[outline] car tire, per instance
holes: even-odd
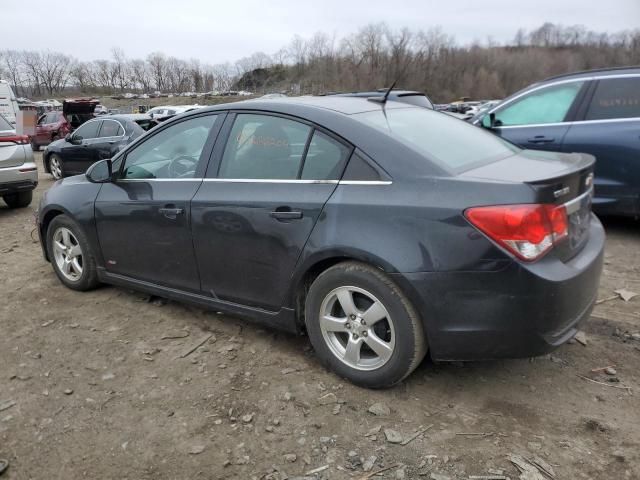
[[[427,342],[420,318],[409,300],[387,274],[378,269],[359,262],[344,262],[331,267],[318,276],[309,288],[305,302],[305,323],[310,340],[321,362],[339,375],[360,386],[371,388],[387,388],[403,380],[420,364],[427,351]]]
[[[4,195],[3,199],[8,206],[8,207],[12,209],[17,208],[23,208],[28,206],[31,204],[33,197],[33,190],[18,192]]]
[[[83,291],[94,289],[100,284],[97,273],[95,258],[88,241],[82,229],[72,219],[65,215],[58,215],[49,224],[46,234],[46,241],[47,253],[56,274],[62,283],[69,288],[74,290]]]
[[[65,175],[62,159],[56,154],[51,154],[48,159],[48,169],[51,174],[55,180],[63,179]]]

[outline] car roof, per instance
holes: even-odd
[[[574,72],[550,77],[543,80],[539,83],[553,82],[554,81],[563,79],[586,78],[598,77],[598,78],[610,76],[629,74],[640,74],[640,66],[629,66],[627,67],[616,67],[596,69]]]

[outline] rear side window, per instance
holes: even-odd
[[[301,179],[322,180],[334,180],[339,179],[345,161],[350,152],[350,148],[322,133],[315,130],[305,158],[301,176]]]
[[[563,122],[570,108],[578,94],[584,82],[573,82],[545,88],[526,94],[522,97],[510,103],[505,107],[495,112],[496,126],[510,126],[540,124],[557,123]],[[490,120],[487,115],[483,120],[483,124]]]
[[[612,119],[640,117],[640,77],[632,77],[628,78],[601,79],[598,84],[586,115],[586,120]]]
[[[354,115],[352,116],[400,141],[432,161],[450,170],[458,171],[470,168],[473,166],[508,157],[519,151],[519,148],[482,129],[445,114],[422,108],[388,109],[385,112],[378,110]]]
[[[124,135],[124,131],[119,122],[110,120],[104,120],[101,128],[99,136],[102,137],[112,137]]]
[[[276,116],[249,114],[239,114],[235,121],[225,148],[218,176],[222,178],[247,179],[297,179],[305,148],[311,129],[308,125]]]

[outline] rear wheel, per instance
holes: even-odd
[[[411,303],[390,278],[382,272],[365,264],[354,262],[345,262],[326,270],[312,283],[307,296],[305,310],[305,322],[312,345],[321,361],[340,375],[359,385],[372,388],[380,388],[392,386],[407,377],[423,359],[426,352],[426,341],[422,325]]]
[[[58,155],[52,154],[49,158],[49,170],[54,179],[58,180],[64,178],[64,172],[63,165],[62,161]]]
[[[28,206],[31,204],[33,196],[33,190],[18,192],[10,194],[3,196],[5,203],[11,208],[23,208]]]
[[[95,260],[88,241],[82,230],[75,222],[65,215],[59,215],[52,220],[47,229],[47,247],[48,255],[57,276],[64,285],[72,289],[83,291],[93,289],[99,285]]]

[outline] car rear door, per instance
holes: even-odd
[[[569,128],[572,116],[587,88],[587,82],[583,80],[572,80],[544,86],[527,91],[523,94],[505,102],[491,112],[496,116],[492,130],[496,134],[526,149],[560,151],[563,140]],[[482,119],[482,125],[490,128],[490,113]]]
[[[296,263],[326,202],[335,189],[351,149],[349,145],[310,124],[279,115],[259,113],[237,113],[228,116],[203,184],[192,201],[193,239],[204,294],[218,300],[276,311],[280,309]]]
[[[581,152],[593,154],[596,158],[594,182],[595,186],[594,209],[600,213],[631,215],[640,215],[640,75],[617,75],[613,77],[604,77],[597,80],[592,93],[580,115],[579,120],[573,123],[565,137],[563,150],[569,152]]]
[[[95,216],[99,241],[107,273],[187,291],[200,292],[200,281],[194,255],[191,233],[191,221],[190,202],[200,185],[223,114],[204,114],[174,122],[146,137],[114,162],[115,180],[102,186],[95,203]]]

